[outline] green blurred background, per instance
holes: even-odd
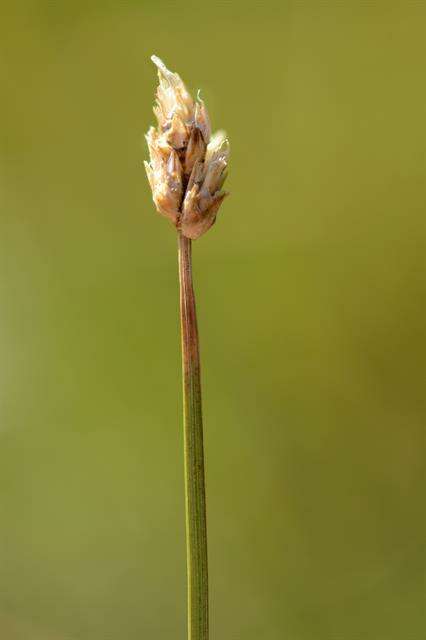
[[[215,128],[227,128],[233,148],[228,198],[212,231],[196,243],[194,251],[203,362],[213,640],[420,640],[426,637],[425,396],[426,349],[425,208],[426,91],[424,78],[426,6],[424,2],[223,1],[210,3],[6,0],[0,11],[1,126],[0,159],[0,638],[7,640],[157,640],[185,638],[185,566],[180,367],[175,233],[165,220],[155,214],[142,165],[146,152],[143,134],[151,123],[156,74],[148,56],[155,52],[181,74],[191,91],[201,87]]]

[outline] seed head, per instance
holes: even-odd
[[[220,131],[211,136],[209,117],[204,103],[198,95],[194,101],[178,74],[171,72],[157,56],[152,56],[152,60],[158,69],[159,82],[154,110],[158,123],[157,128],[151,127],[146,136],[151,161],[144,163],[157,211],[171,220],[184,236],[196,240],[214,224],[219,207],[227,194],[222,188],[226,176],[229,154],[229,144],[224,132]]]

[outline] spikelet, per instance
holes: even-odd
[[[158,69],[159,82],[154,110],[158,123],[157,129],[151,127],[146,136],[151,161],[144,163],[157,211],[171,220],[183,235],[191,239],[196,239],[203,234],[214,224],[218,210],[227,193],[222,190],[229,158],[229,144],[224,132],[220,131],[212,136],[209,118],[205,105],[198,95],[196,101],[191,97],[179,75],[168,70],[162,61],[156,56],[152,56],[152,60]]]

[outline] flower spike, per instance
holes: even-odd
[[[192,98],[179,75],[169,70],[159,57],[153,55],[152,59],[158,70],[159,82],[154,110],[158,123],[157,129],[151,127],[146,137],[151,161],[144,163],[153,195],[153,200],[159,213],[169,218],[186,238],[196,239],[205,233],[214,223],[219,208],[227,193],[222,190],[229,159],[229,143],[224,132],[220,131],[212,135],[208,113],[204,103],[198,94],[195,102]]]

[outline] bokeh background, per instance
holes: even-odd
[[[0,636],[6,640],[157,640],[185,638],[185,556],[176,239],[172,228],[154,212],[141,161],[147,156],[142,134],[151,123],[156,74],[148,58],[154,51],[183,76],[191,91],[201,87],[215,127],[227,128],[232,144],[230,195],[212,232],[195,243],[194,253],[203,359],[213,640],[420,640],[426,637],[425,396],[426,351],[425,208],[426,92],[424,78],[426,6],[424,2],[290,1],[181,2],[4,0],[0,19],[0,354]]]

